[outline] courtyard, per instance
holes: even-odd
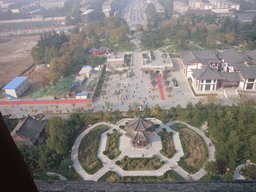
[[[94,99],[95,110],[102,110],[105,106],[105,102],[110,103],[110,107],[113,109],[118,109],[121,111],[126,111],[131,108],[132,110],[138,107],[142,108],[154,106],[158,104],[161,108],[168,109],[173,106],[177,106],[178,103],[184,108],[189,100],[193,103],[196,103],[204,98],[200,97],[195,98],[192,92],[189,87],[189,85],[180,68],[179,60],[175,58],[172,59],[173,66],[175,70],[168,73],[166,80],[161,76],[155,75],[155,78],[152,80],[149,72],[147,73],[141,71],[143,65],[142,62],[142,52],[135,52],[131,54],[133,58],[130,68],[128,70],[132,72],[132,74],[130,77],[127,72],[119,73],[112,73],[105,79],[104,83],[106,86],[102,89],[105,90],[105,95]],[[176,79],[177,83],[178,83],[176,87],[173,84],[173,79]],[[154,87],[152,84],[153,80],[157,82]],[[160,80],[162,89],[157,85]],[[169,81],[169,85],[165,85],[165,81]],[[167,89],[169,86],[170,90]]]
[[[177,122],[170,122],[164,125],[159,119],[149,118],[150,121],[155,124],[159,124],[159,127],[154,131],[155,135],[149,139],[149,144],[142,148],[137,148],[131,145],[130,138],[125,136],[125,131],[118,126],[122,125],[126,125],[127,120],[128,121],[132,119],[124,118],[115,124],[105,123],[98,123],[92,126],[79,135],[76,140],[72,149],[71,156],[74,163],[73,165],[78,174],[85,180],[92,180],[96,181],[109,171],[115,172],[117,174],[121,177],[128,176],[160,176],[164,175],[168,171],[174,171],[184,179],[186,180],[190,178],[197,180],[206,174],[205,169],[201,168],[195,174],[190,174],[180,167],[178,163],[184,154],[181,142],[179,135],[179,132],[173,130],[169,127]],[[101,133],[101,134],[97,151],[97,157],[102,163],[102,167],[101,167],[93,173],[89,174],[83,169],[79,160],[79,150],[80,144],[83,139],[90,131],[100,126],[108,128],[105,132]],[[129,161],[133,160],[133,158],[137,159],[140,158],[142,162],[145,159],[149,159],[146,161],[150,161],[153,157],[158,162],[162,162],[158,166],[151,170],[132,170],[127,169],[125,170],[120,167],[117,162],[122,162],[125,158]],[[103,154],[106,148],[107,138],[114,130],[122,134],[119,138],[118,148],[120,151],[120,155],[118,152],[118,156],[113,159],[109,159],[109,157]],[[175,147],[175,154],[170,158],[163,156],[160,152],[162,148],[162,142],[160,137],[158,133],[163,131],[167,131],[168,133],[172,133],[173,142]],[[214,154],[215,150],[214,146],[209,147],[207,144],[211,142],[204,134],[202,131],[197,128],[191,126],[182,122],[178,122],[179,123],[183,124],[188,128],[194,131],[201,136],[207,147],[209,152],[207,161],[214,160]]]

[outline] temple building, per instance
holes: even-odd
[[[129,123],[126,127],[126,133],[125,135],[131,139],[131,142],[134,147],[142,147],[146,146],[149,142],[148,139],[153,136],[154,136],[154,133],[151,132],[153,131],[152,124],[143,117],[141,117],[137,118],[137,119],[129,121]]]

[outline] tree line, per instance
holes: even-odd
[[[178,18],[171,18],[167,16],[165,17],[159,13],[155,13],[148,19],[148,23],[145,30],[141,33],[141,43],[142,47],[147,48],[156,48],[174,43],[177,50],[189,49],[187,42],[187,40],[192,40],[197,43],[203,46],[211,48],[215,48],[219,45],[224,44],[228,46],[239,45],[241,44],[243,49],[252,49],[256,48],[256,18],[250,23],[244,23],[240,22],[237,18],[232,19],[228,17],[219,18],[215,15],[196,16],[195,14],[187,14]]]

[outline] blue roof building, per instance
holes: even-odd
[[[12,99],[16,99],[20,97],[29,87],[30,86],[28,81],[27,77],[15,77],[12,81],[2,88],[6,91],[5,92],[3,95],[8,97]]]
[[[15,89],[23,82],[28,78],[26,77],[15,77],[13,80],[4,87],[2,88],[5,89]]]

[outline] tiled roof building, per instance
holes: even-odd
[[[152,133],[152,124],[147,121],[144,117],[140,117],[136,119],[129,122],[129,123],[126,127],[126,131],[127,133],[125,135],[133,140],[132,141],[133,146],[139,147],[143,147],[147,145],[148,143],[148,139],[153,136],[154,136],[154,133]]]
[[[185,50],[181,51],[181,63],[183,67],[184,73],[186,77],[191,78],[196,91],[211,91],[216,90],[221,87],[224,88],[232,87],[236,88],[239,87],[244,90],[256,89],[256,50],[252,51],[247,54],[241,53],[233,49],[229,49],[229,50],[215,54],[215,52],[211,50],[195,50],[197,51]]]
[[[28,116],[23,120],[19,122],[15,128],[11,133],[11,135],[16,145],[21,145],[30,146],[42,143],[45,135],[44,126],[45,128],[45,123],[35,119],[30,116]]]

